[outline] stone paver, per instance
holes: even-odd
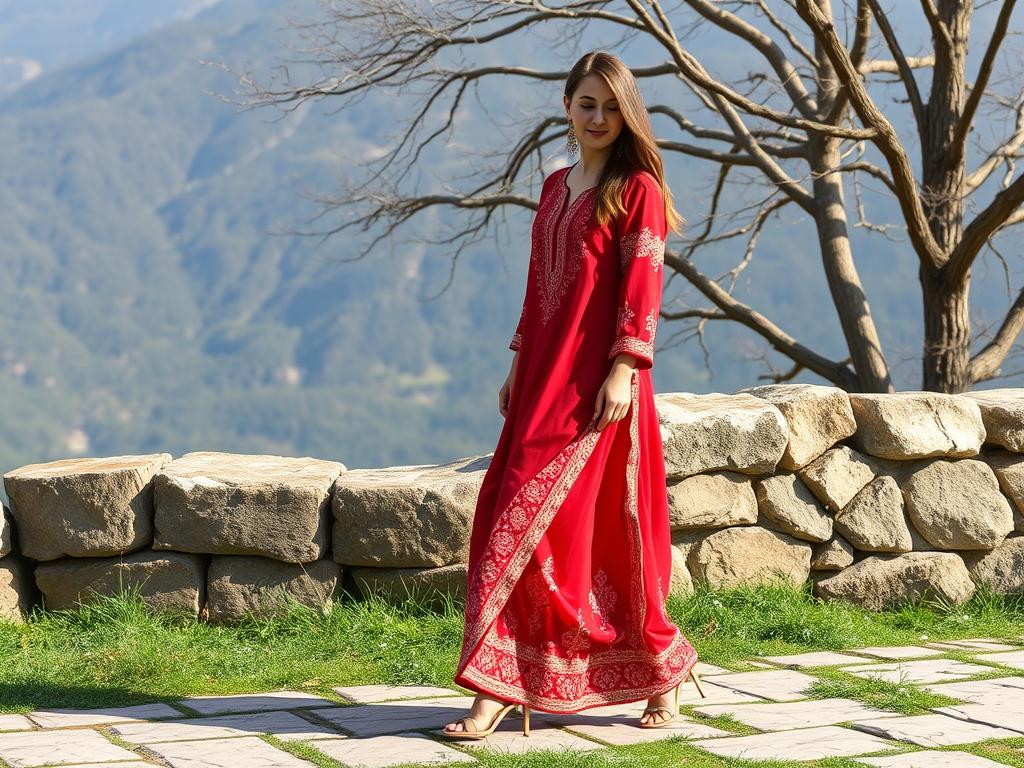
[[[984,653],[975,654],[975,658],[979,661],[993,662],[1019,669],[1024,669],[1024,650],[1016,650],[1008,652]]]
[[[856,761],[883,768],[1005,768],[1005,764],[996,762],[968,753],[957,751],[945,751],[921,750],[919,751],[887,756],[856,758]]]
[[[848,721],[900,717],[901,714],[871,707],[861,702],[840,698],[824,699],[777,703],[747,704],[738,706],[722,705],[699,707],[694,710],[698,714],[713,716],[731,714],[737,721],[764,731],[788,730],[798,727],[808,727],[834,724]]]
[[[577,713],[560,714],[541,712],[531,712],[531,734],[535,728],[567,727],[573,732],[611,744],[628,744],[648,742],[681,735],[697,738],[731,735],[726,732],[681,716],[677,722],[661,728],[641,728],[637,725],[647,701],[622,704],[590,708]],[[521,719],[517,718],[516,723],[521,725]]]
[[[896,659],[913,658],[932,657],[941,655],[944,651],[940,649],[929,648],[918,646],[875,646],[870,647],[851,649],[851,652],[864,655],[887,659]]]
[[[106,761],[120,761],[138,759],[138,755],[110,742],[99,733],[91,730],[69,730],[65,731],[40,731],[0,734],[0,758],[13,768],[31,768],[59,763],[82,763]]]
[[[32,722],[26,717],[22,715],[12,714],[0,714],[0,731],[16,731],[31,730],[33,726]]]
[[[772,669],[774,670],[755,671],[716,676],[714,681],[716,685],[725,686],[744,693],[777,701],[786,701],[807,698],[806,689],[817,679],[812,676],[793,670]],[[704,700],[699,703],[713,703]]]
[[[522,717],[505,716],[495,732],[483,740],[460,742],[469,749],[484,749],[503,754],[521,754],[534,749],[548,749],[586,751],[603,748],[604,745],[559,728],[543,726],[539,721],[534,728],[534,719],[531,711],[531,727],[529,737],[522,734]]]
[[[660,728],[638,728],[635,717],[626,721],[612,720],[608,722],[587,724],[580,724],[568,726],[569,731],[612,745],[625,745],[651,742],[673,737],[681,736],[693,739],[729,736],[730,732],[719,729],[684,718]],[[533,732],[532,725],[533,719],[531,714],[531,735]]]
[[[1019,734],[1024,732],[1024,706],[1019,701],[1012,705],[1008,702],[1001,702],[995,707],[992,703],[955,705],[947,707],[938,707],[933,709],[934,712],[956,718],[1015,731]]]
[[[271,734],[285,741],[296,740],[313,740],[338,737],[342,734],[304,719],[291,712],[283,711],[214,717],[155,723],[133,723],[111,726],[111,732],[134,744],[150,744],[162,742],[222,738],[260,734]]]
[[[316,743],[315,747],[348,768],[381,768],[407,762],[429,763],[478,762],[474,757],[428,738],[421,734],[405,733],[397,735],[385,735],[366,738],[349,738],[333,741]]]
[[[702,679],[701,683],[705,696],[701,697],[699,693],[691,687],[685,686],[680,690],[680,705],[695,705],[741,703],[751,703],[765,701],[763,697],[749,694],[733,688],[717,684],[711,681]],[[730,671],[729,675],[741,674]]]
[[[966,650],[999,651],[1021,650],[1019,646],[1009,645],[1001,641],[989,638],[977,638],[973,639],[966,639],[929,642],[927,645],[947,650]]]
[[[989,739],[1011,738],[1019,736],[1018,732],[971,721],[961,720],[942,714],[929,714],[886,719],[853,722],[852,727],[879,736],[927,747],[951,746]]]
[[[1024,707],[1024,677],[1006,677],[975,681],[964,681],[922,685],[922,689],[960,699],[972,703],[983,703],[1004,704],[1008,701],[1020,701]]]
[[[154,764],[138,761],[132,761],[128,762],[114,762],[66,764],[61,764],[60,768],[153,768]]]
[[[745,759],[810,760],[833,756],[849,756],[891,749],[891,744],[875,736],[850,729],[830,725],[825,726],[752,735],[694,741],[692,744],[720,756],[741,758]]]
[[[359,737],[375,736],[413,730],[439,728],[467,714],[473,702],[473,697],[450,697],[410,701],[403,701],[312,710],[315,715]],[[514,721],[515,713],[508,713],[506,720]]]
[[[259,694],[247,694],[224,696],[200,696],[179,700],[178,704],[186,706],[202,715],[215,715],[220,714],[279,710],[336,705],[336,703],[312,694],[301,692],[284,691]]]
[[[360,685],[362,686],[334,687],[334,691],[347,701],[359,704],[364,704],[412,698],[447,696],[464,696],[466,692],[444,688],[427,686]]]
[[[863,657],[829,651],[819,651],[790,655],[761,657],[763,660],[772,662],[778,665],[800,668],[834,665],[864,664]]]
[[[56,728],[103,725],[116,722],[187,717],[182,712],[168,705],[160,703],[117,708],[89,709],[45,709],[32,712],[27,716],[42,728]]]
[[[924,659],[901,662],[871,664],[858,667],[846,667],[843,671],[866,678],[874,677],[891,682],[925,683],[950,681],[992,671],[991,667],[967,663],[951,659]]]
[[[172,742],[152,745],[149,749],[169,763],[174,768],[263,768],[309,768],[312,764],[276,748],[256,737]]]

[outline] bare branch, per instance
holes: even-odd
[[[990,204],[965,227],[960,241],[953,251],[945,269],[948,285],[955,285],[965,278],[975,258],[991,236],[1004,226],[1005,221],[1024,203],[1024,176],[1019,176],[1017,180],[997,194]]]
[[[902,49],[885,12],[881,9],[878,0],[867,0],[877,21],[881,32],[894,58],[897,70],[904,84],[913,113],[919,137],[923,139],[925,128],[925,121],[923,104],[920,92],[911,67]]]
[[[1004,0],[990,40],[980,65],[978,74],[965,104],[958,123],[950,151],[946,158],[947,167],[954,168],[960,164],[966,150],[966,140],[986,85],[991,75],[996,54],[1006,34],[1009,22],[1016,0]]]
[[[711,279],[701,273],[691,261],[666,249],[664,262],[681,273],[718,308],[732,319],[748,327],[767,341],[776,350],[827,380],[848,391],[854,391],[857,385],[856,377],[846,365],[827,359],[798,342],[761,314],[737,300]]]
[[[834,26],[811,0],[796,0],[799,13],[811,28],[849,90],[851,103],[863,122],[875,129],[874,142],[889,163],[903,215],[907,223],[909,236],[920,258],[937,269],[942,265],[944,254],[929,229],[909,159],[895,129],[871,99],[856,72],[845,48],[836,36]]]
[[[873,59],[862,62],[858,69],[861,74],[884,73],[899,74],[899,66],[896,61],[888,60]],[[934,55],[927,55],[916,57],[904,57],[907,66],[911,69],[930,67],[934,65]]]
[[[974,384],[993,378],[999,374],[999,369],[1024,326],[1024,290],[1022,290],[1010,308],[1001,326],[992,341],[976,354],[971,360],[968,367],[968,381]]]

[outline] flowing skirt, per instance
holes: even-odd
[[[511,409],[480,491],[470,549],[465,632],[455,682],[467,688],[550,712],[574,712],[595,706],[636,701],[664,693],[686,678],[698,658],[695,651],[664,610],[671,576],[671,550],[663,456],[649,370],[634,370],[631,376],[631,403],[627,416],[601,430],[583,429],[529,478],[517,476],[519,444],[513,439],[515,408]]]

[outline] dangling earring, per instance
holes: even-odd
[[[566,144],[566,150],[569,155],[573,156],[577,154],[579,150],[579,143],[570,119]]]

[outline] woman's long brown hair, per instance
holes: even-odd
[[[581,80],[593,72],[604,79],[615,96],[624,121],[623,128],[603,169],[595,191],[595,212],[598,223],[605,224],[614,215],[627,213],[621,201],[626,181],[631,173],[638,169],[646,170],[656,179],[662,191],[668,230],[680,234],[684,219],[674,208],[672,194],[665,181],[662,159],[654,137],[648,113],[634,76],[627,66],[617,57],[604,51],[593,51],[582,56],[571,69],[565,83],[565,95],[570,101]]]

